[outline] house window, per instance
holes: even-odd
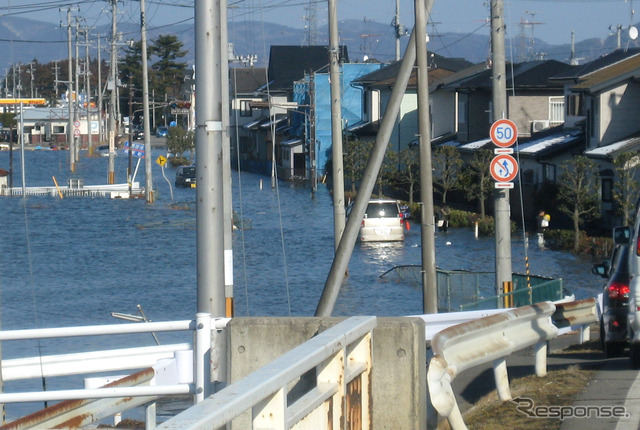
[[[567,96],[567,107],[566,116],[585,116],[584,98],[582,94],[572,94]]]
[[[63,126],[53,126],[52,129],[53,134],[64,134],[65,132],[65,127]]]
[[[252,111],[250,105],[250,101],[248,100],[241,100],[240,103],[240,116],[243,117],[251,117],[252,115]]]
[[[601,184],[602,202],[605,203],[611,203],[613,200],[613,179],[611,178],[602,178],[601,180]]]
[[[460,95],[458,103],[458,123],[463,124],[467,123],[467,96],[465,95]]]
[[[525,169],[522,175],[522,180],[523,184],[528,185],[530,185],[534,183],[534,172],[531,168],[526,170]]]
[[[560,124],[564,122],[564,97],[549,97],[549,116],[550,124],[555,125]]]
[[[543,164],[543,182],[548,182],[555,183],[556,181],[556,166],[552,164]]]

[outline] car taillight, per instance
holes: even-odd
[[[627,284],[619,282],[613,282],[608,288],[608,292],[610,300],[618,300],[627,299],[629,294],[629,287]]]

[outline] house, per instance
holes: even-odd
[[[268,174],[278,167],[278,174],[285,178],[292,179],[304,171],[303,179],[307,177],[311,162],[307,162],[310,151],[308,142],[297,141],[299,136],[290,134],[290,118],[294,110],[309,115],[294,99],[294,83],[316,72],[327,68],[329,61],[327,46],[271,46],[266,81],[263,85],[254,89],[254,97],[259,99],[248,103],[253,112],[251,120],[241,126],[246,134],[245,144],[240,151],[241,167],[249,170]],[[340,61],[346,64],[349,60],[346,46],[341,46],[340,51]],[[305,164],[300,166],[304,158]]]
[[[430,100],[431,132],[432,137],[451,136],[455,131],[454,123],[456,104],[455,97],[449,92],[434,96],[433,89],[449,76],[472,66],[467,60],[443,57],[437,54],[429,53],[429,72]],[[387,108],[398,73],[402,62],[394,62],[358,79],[355,83],[364,87],[364,105],[363,122],[348,127],[349,132],[360,136],[373,135],[377,134],[379,122]],[[391,135],[389,145],[394,151],[400,151],[415,141],[418,133],[417,108],[417,73],[415,68],[410,75],[405,94],[402,100],[397,120]]]
[[[15,117],[18,124],[22,121],[24,126],[23,131],[26,143],[36,145],[41,145],[46,144],[52,146],[59,146],[67,143],[68,138],[67,129],[69,125],[68,116],[69,112],[68,108],[51,107],[25,109]],[[91,109],[89,112],[90,115],[89,122],[87,122],[87,109],[79,109],[78,113],[77,128],[74,123],[74,129],[78,130],[77,134],[81,145],[86,146],[90,141],[96,146],[99,142],[98,129],[99,113],[97,109]]]

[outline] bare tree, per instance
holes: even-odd
[[[458,181],[458,175],[462,167],[463,163],[458,150],[455,147],[447,145],[441,145],[436,147],[433,154],[434,177],[436,184],[440,187],[439,191],[442,197],[442,203],[446,205],[447,193],[457,187]]]
[[[479,204],[481,218],[485,218],[486,214],[485,202],[488,197],[492,187],[492,183],[490,175],[490,163],[493,157],[493,152],[488,149],[480,149],[475,152],[474,157],[460,173],[461,186],[465,191],[467,198],[471,200],[477,199]]]
[[[368,157],[373,147],[373,142],[370,140],[366,140],[355,138],[348,138],[344,147],[343,161],[345,174],[351,184],[351,191],[355,196],[356,190],[356,184],[362,180]]]
[[[420,164],[418,151],[416,146],[409,146],[398,152],[398,160],[401,167],[398,173],[398,182],[408,185],[409,203],[411,206],[414,202],[413,198],[416,185],[419,181],[419,168]]]
[[[614,185],[613,195],[615,200],[619,206],[619,212],[623,218],[623,225],[628,226],[633,215],[637,198],[640,191],[640,158],[637,152],[623,152],[614,159],[615,171],[617,179]]]
[[[584,156],[576,156],[562,164],[559,185],[559,210],[564,213],[570,216],[573,222],[574,232],[574,253],[579,250],[580,228],[581,224],[588,220],[592,219],[599,215],[600,211],[600,202],[597,191],[597,184],[598,172],[596,163],[592,160]]]

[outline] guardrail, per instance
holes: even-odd
[[[372,331],[377,325],[376,317],[352,317],[323,332],[260,369],[160,425],[158,429],[187,429],[220,428],[249,409],[252,414],[252,428],[288,429],[304,421],[303,428],[323,429],[338,428],[371,428],[371,407]],[[297,399],[290,399],[289,386],[295,381],[303,379],[312,369],[314,372],[310,386]]]
[[[27,402],[55,401],[62,400],[70,402],[59,408],[49,408],[10,424],[8,428],[27,428],[21,423],[32,423],[36,419],[40,428],[51,428],[49,424],[60,421],[62,415],[74,422],[87,417],[96,420],[112,415],[115,411],[114,404],[122,411],[151,401],[160,396],[172,394],[194,394],[195,401],[202,401],[208,393],[209,370],[212,330],[219,330],[225,327],[229,319],[212,319],[210,314],[198,313],[195,320],[159,322],[150,322],[142,324],[121,324],[21,330],[0,331],[0,341],[55,338],[178,331],[192,331],[195,336],[194,346],[185,344],[89,352],[30,358],[3,360],[2,373],[3,380],[18,380],[38,377],[65,376],[108,371],[148,368],[136,374],[125,376],[122,380],[101,388],[22,392],[18,393],[0,393],[0,404]],[[70,403],[77,407],[82,404],[84,409],[75,416],[67,411]],[[89,399],[118,399],[105,402],[85,402]]]
[[[545,376],[547,372],[547,341],[558,336],[560,327],[565,331],[581,328],[581,343],[588,334],[588,325],[598,320],[597,303],[595,298],[585,300],[556,304],[545,302],[506,311],[446,328],[433,336],[431,345],[435,355],[429,362],[427,377],[430,396],[432,404],[439,414],[448,419],[450,425],[454,430],[466,428],[451,386],[452,381],[458,373],[481,364],[492,362],[497,393],[502,401],[511,400],[506,363],[506,356],[535,344],[535,371],[537,376]]]
[[[498,396],[502,401],[511,399],[506,363],[506,357],[512,353],[535,344],[535,369],[538,376],[546,376],[546,341],[557,336],[558,329],[551,322],[550,318],[557,308],[550,302],[544,302],[492,315],[481,319],[460,324],[444,330],[434,336],[431,344],[435,355],[429,362],[427,377],[431,402],[440,415],[446,417],[454,430],[466,428],[451,386],[452,381],[458,373],[478,365],[492,361]]]

